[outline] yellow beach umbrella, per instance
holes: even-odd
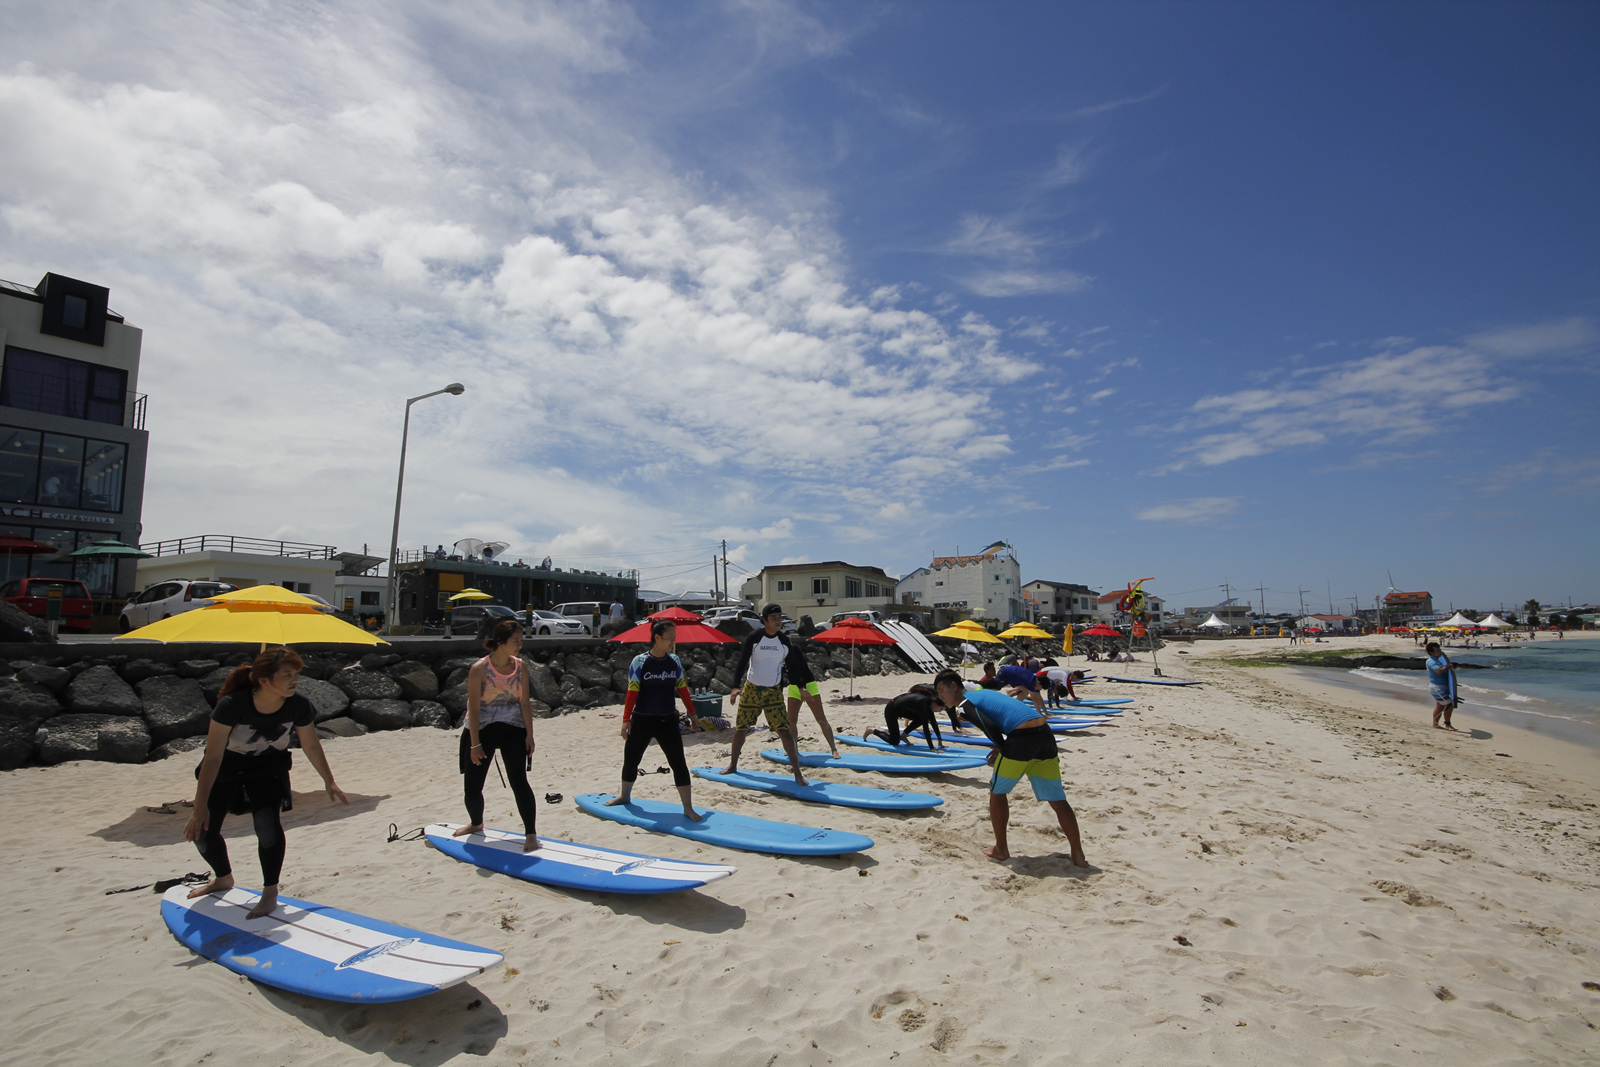
[[[937,636],[984,643],[1001,643],[998,638],[990,634],[981,627],[967,627],[957,624],[940,631],[934,632],[932,636]]]
[[[1053,635],[1034,624],[1027,622],[1023,622],[1012,626],[998,635],[1001,639],[1018,638],[1051,639]]]
[[[241,605],[251,604],[271,606],[274,610],[285,606],[309,608],[316,610],[324,607],[319,602],[309,597],[277,585],[259,585],[212,596],[208,599],[228,604]]]
[[[258,602],[236,601],[181,613],[118,636],[116,641],[204,642],[274,644],[328,643],[378,645],[387,643],[376,636],[313,607],[285,603],[273,605]]]
[[[468,588],[449,597],[449,602],[476,600],[481,600],[494,599],[492,595],[483,592],[475,588]]]

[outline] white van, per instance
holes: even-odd
[[[595,629],[593,622],[597,610],[601,626],[607,621],[610,608],[610,602],[569,602],[556,605],[552,610],[582,624],[585,633],[593,636]]]

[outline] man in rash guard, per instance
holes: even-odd
[[[796,745],[785,705],[782,687],[783,671],[792,645],[781,629],[783,612],[779,604],[769,604],[762,611],[763,628],[752,632],[743,643],[734,673],[735,684],[744,683],[729,697],[737,707],[736,729],[732,744],[729,764],[723,773],[735,773],[746,735],[763,714],[770,728],[778,734],[788,758],[797,784],[810,785],[801,772]]]
[[[965,691],[958,673],[946,669],[934,679],[939,702],[958,710],[961,717],[979,727],[995,744],[989,759],[993,770],[990,789],[990,816],[996,844],[983,853],[993,860],[1010,859],[1007,840],[1010,792],[1025,774],[1029,779],[1036,799],[1049,803],[1070,846],[1073,865],[1087,867],[1075,814],[1064,796],[1057,745],[1046,718],[1028,704],[992,690]]]
[[[872,730],[871,734],[895,746],[910,740],[909,732],[921,728],[925,742],[930,750],[944,748],[937,716],[937,699],[934,687],[926,684],[913,685],[910,690],[891,699],[884,708],[886,730]],[[899,726],[901,719],[908,723],[903,734]]]
[[[1037,711],[1042,715],[1045,709],[1039,689],[1040,683],[1035,671],[1025,666],[1011,664],[1001,666],[996,673],[996,677],[1006,694],[1013,697],[1026,697],[1032,701]]]

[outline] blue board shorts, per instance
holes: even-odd
[[[1048,758],[1025,761],[1011,759],[1001,756],[996,760],[991,781],[990,792],[999,795],[1008,795],[1024,775],[1028,777],[1036,799],[1042,801],[1065,801],[1059,758],[1054,756]]]
[[[1443,686],[1437,685],[1430,685],[1430,694],[1437,704],[1441,704],[1450,703],[1452,699],[1447,685]]]

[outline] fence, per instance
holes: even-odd
[[[155,556],[167,556],[200,551],[221,551],[307,559],[330,560],[335,558],[338,550],[333,546],[225,535],[206,535],[142,544],[139,548]]]

